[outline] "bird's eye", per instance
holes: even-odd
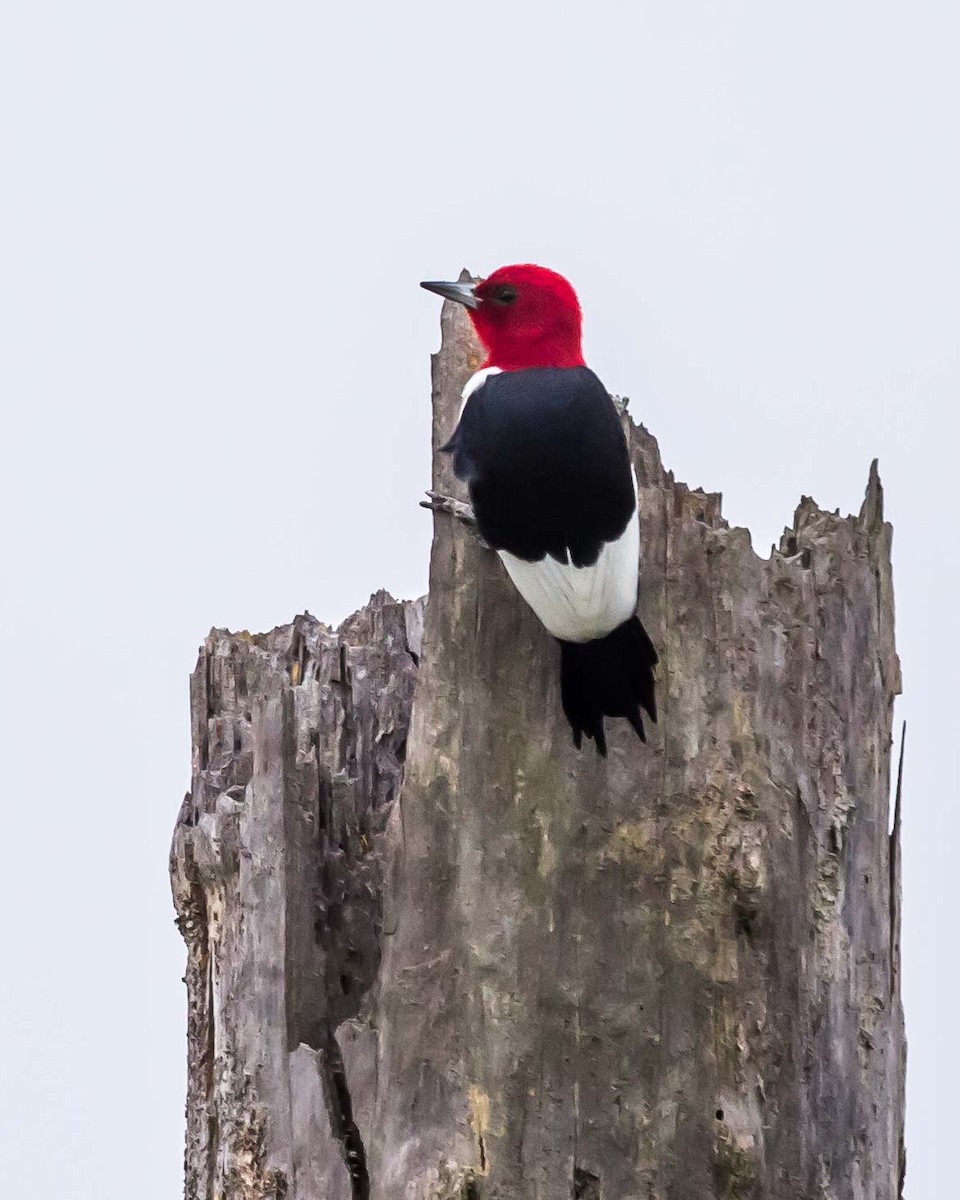
[[[517,293],[516,288],[511,285],[501,285],[496,290],[492,298],[496,303],[505,305],[513,303],[517,298]]]

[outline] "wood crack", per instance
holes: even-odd
[[[889,993],[892,999],[898,994],[899,981],[900,929],[900,847],[902,804],[902,794],[906,725],[905,720],[902,726],[892,829],[889,836],[889,963]]]
[[[334,1032],[330,1031],[321,1052],[321,1070],[332,1135],[339,1142],[350,1179],[352,1200],[370,1200],[370,1183],[365,1146],[354,1116],[353,1104],[341,1051]]]

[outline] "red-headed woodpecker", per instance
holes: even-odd
[[[480,282],[425,282],[420,286],[465,306],[489,357],[465,385],[460,422],[444,450],[452,454],[455,475],[467,483],[480,535],[497,551],[514,585],[561,647],[561,690],[563,707],[579,749],[583,734],[594,740],[599,754],[606,755],[604,716],[625,717],[644,741],[641,707],[656,721],[654,675],[657,653],[636,614],[640,546],[636,482],[619,416],[603,384],[584,362],[581,345],[581,308],[571,284],[558,273],[530,264],[502,267]]]

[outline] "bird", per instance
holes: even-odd
[[[480,281],[422,281],[422,288],[465,306],[487,358],[464,386],[458,425],[442,451],[451,455],[454,474],[467,486],[479,535],[499,556],[515,588],[560,646],[561,703],[578,751],[585,734],[602,758],[607,754],[605,717],[626,718],[641,740],[646,741],[642,710],[656,723],[655,670],[659,655],[637,615],[640,547],[637,483],[619,413],[605,386],[585,362],[582,347],[582,310],[574,287],[559,273],[533,263],[505,265]]]

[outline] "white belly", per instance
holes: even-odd
[[[501,549],[498,553],[514,585],[552,635],[565,641],[584,642],[603,637],[636,613],[639,566],[639,518],[635,510],[624,532],[617,541],[605,544],[594,566],[580,568],[560,563],[548,555],[537,562],[527,562]]]

